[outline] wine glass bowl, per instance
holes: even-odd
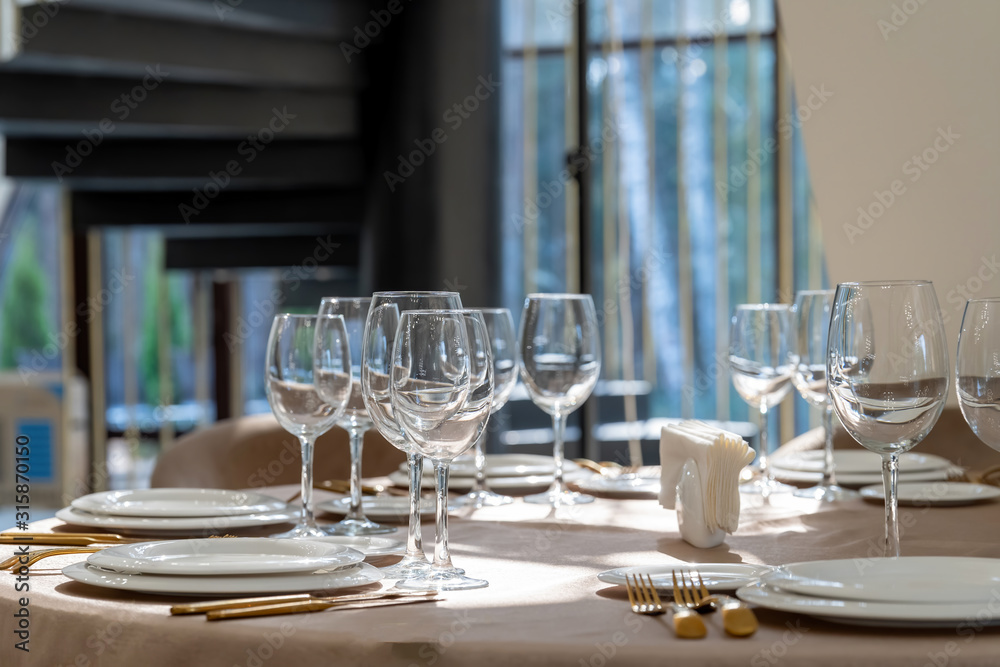
[[[775,492],[790,492],[794,488],[777,482],[768,463],[769,435],[768,422],[769,410],[779,404],[791,391],[794,366],[792,317],[790,306],[783,304],[745,304],[737,306],[731,319],[728,362],[734,387],[743,400],[760,411],[760,432],[757,458],[760,476],[752,482],[740,486],[741,492],[760,494],[766,497]]]
[[[843,282],[837,288],[829,333],[827,367],[828,383],[833,405],[845,428],[863,447],[881,455],[886,504],[885,556],[899,556],[896,485],[898,474],[898,455],[911,449],[929,433],[943,410],[950,380],[946,338],[934,287],[929,281]]]
[[[1000,298],[970,299],[966,305],[961,326],[956,367],[956,378],[959,403],[963,416],[970,427],[979,439],[991,448],[1000,451]]]
[[[530,294],[525,298],[519,334],[519,370],[532,401],[553,418],[555,475],[552,487],[547,492],[526,497],[526,502],[558,506],[592,502],[594,497],[566,490],[563,482],[564,438],[567,415],[577,409],[593,392],[600,374],[601,363],[599,335],[595,308],[591,295],[553,294]]]

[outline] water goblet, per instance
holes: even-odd
[[[956,378],[960,409],[966,421],[980,440],[995,450],[1000,451],[1000,297],[968,300],[964,312],[960,334],[956,367]]]

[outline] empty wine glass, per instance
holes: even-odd
[[[824,457],[822,467],[822,479],[819,485],[794,491],[794,495],[826,502],[831,502],[858,496],[857,492],[836,485],[833,454],[834,422],[834,412],[827,388],[826,373],[826,362],[829,327],[835,290],[805,290],[798,292],[793,310],[795,341],[795,363],[792,382],[803,398],[811,405],[823,409],[824,441]]]
[[[591,295],[553,294],[530,294],[525,299],[519,335],[520,356],[519,361],[520,374],[534,403],[553,417],[555,474],[553,484],[546,492],[525,497],[526,502],[559,506],[593,502],[592,496],[566,490],[563,481],[565,425],[568,415],[579,407],[591,394],[599,377],[601,364],[600,345],[595,307]]]
[[[493,364],[494,390],[491,415],[496,413],[505,406],[517,381],[517,362],[516,339],[511,312],[505,308],[479,309],[482,316],[489,335]],[[513,502],[512,498],[489,490],[483,441],[481,436],[474,445],[474,461],[476,470],[473,489],[467,494],[456,500],[456,505],[475,508],[505,505]]]
[[[280,426],[300,439],[302,454],[301,488],[302,512],[298,525],[292,530],[272,537],[303,538],[326,537],[327,533],[316,525],[312,501],[314,447],[316,438],[330,429],[342,415],[350,395],[350,353],[343,317],[331,315],[325,316],[280,314],[274,318],[268,340],[265,371],[267,400]],[[318,329],[323,329],[321,344],[325,352],[321,359],[313,359]],[[315,382],[319,370],[325,371],[324,396],[320,396]]]
[[[886,511],[884,556],[898,557],[900,553],[897,518],[897,499],[896,490],[899,455],[913,448],[930,432],[943,410],[950,379],[946,338],[937,299],[930,281],[843,282],[837,287],[829,336],[827,371],[829,389],[834,407],[847,431],[864,447],[881,455]]]
[[[729,362],[734,388],[746,402],[760,411],[760,426],[758,454],[757,458],[760,474],[754,481],[740,486],[741,492],[761,494],[766,497],[775,492],[791,492],[794,488],[775,481],[767,459],[769,444],[769,410],[779,404],[790,392],[794,360],[792,349],[792,327],[790,306],[782,304],[746,304],[737,306],[731,320],[729,355]]]
[[[387,578],[404,578],[429,569],[431,565],[423,551],[421,535],[421,492],[423,465],[421,453],[413,449],[394,416],[390,392],[390,376],[394,343],[401,313],[418,309],[446,309],[461,310],[460,296],[454,292],[374,292],[366,321],[363,341],[361,377],[362,394],[369,417],[380,433],[395,447],[407,453],[407,466],[409,477],[410,505],[406,553],[400,562],[383,570]]]
[[[343,318],[350,348],[351,364],[347,371],[351,382],[350,397],[346,408],[337,424],[349,433],[351,469],[350,485],[350,506],[343,520],[325,529],[332,535],[367,535],[394,532],[394,527],[382,525],[370,520],[364,515],[361,492],[363,443],[365,433],[372,425],[363,401],[360,381],[363,331],[371,301],[370,297],[351,298],[327,297],[321,300],[319,315],[339,315]],[[317,357],[327,358],[327,350],[320,346],[329,344],[329,338],[322,335],[323,321],[322,317],[317,332]],[[320,396],[326,399],[326,376],[328,371],[321,368],[316,371],[316,383]]]
[[[487,581],[468,577],[452,565],[448,541],[448,480],[451,461],[470,448],[481,435],[489,419],[493,396],[493,366],[487,329],[480,313],[456,310],[410,311],[402,314],[394,345],[391,379],[391,400],[395,416],[412,447],[433,463],[436,483],[436,533],[434,562],[430,571],[397,582],[397,588],[423,590],[460,590],[486,587]]]
[[[980,440],[995,450],[1000,451],[1000,298],[970,299],[965,306],[960,334],[956,367],[957,386],[960,408],[966,421]]]

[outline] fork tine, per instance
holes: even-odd
[[[640,601],[640,605],[645,608],[650,604],[644,584],[638,576],[639,575],[633,575],[633,579],[636,587],[636,594]]]
[[[649,591],[651,592],[654,602],[654,603],[658,609],[662,608],[662,604],[655,586],[654,585],[649,574],[647,574],[646,577],[648,584]]]
[[[684,604],[683,594],[677,580],[676,571],[672,570],[671,572],[673,584],[673,593],[675,601],[677,601],[681,604]]]
[[[693,607],[697,605],[700,599],[695,590],[693,577],[690,572],[682,572],[682,582],[685,592],[685,597],[689,606]]]
[[[700,572],[696,572],[698,578],[699,586],[699,590],[702,600],[710,596],[710,593],[704,583]]]
[[[635,597],[633,595],[633,585],[629,578],[627,574],[625,578],[626,582],[626,588],[628,595],[630,603],[634,610],[638,607]]]
[[[684,572],[681,570],[679,585],[675,578],[675,599],[679,597],[679,603],[690,607],[690,602],[688,598],[687,584],[684,578]]]

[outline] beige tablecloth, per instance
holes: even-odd
[[[779,564],[794,561],[879,554],[883,509],[859,500],[826,507],[788,497],[770,507],[744,507],[739,531],[721,547],[698,550],[679,540],[674,514],[647,500],[602,500],[548,517],[546,508],[522,504],[480,511],[473,518],[452,520],[454,561],[472,575],[490,580],[488,589],[451,593],[440,603],[358,611],[342,611],[209,623],[199,616],[169,617],[170,599],[98,589],[67,580],[58,569],[84,556],[50,558],[47,569],[32,571],[29,592],[16,593],[14,576],[0,577],[3,626],[0,665],[115,665],[144,667],[206,665],[258,667],[361,664],[414,666],[473,665],[650,665],[664,662],[721,665],[1000,665],[1000,630],[900,630],[848,627],[797,615],[759,610],[761,630],[750,639],[725,637],[717,615],[709,616],[709,637],[704,641],[676,640],[668,616],[640,617],[629,613],[622,590],[597,581],[597,573],[616,566],[694,562],[745,562]],[[902,509],[903,548],[905,555],[959,555],[1000,557],[1000,503],[970,507]],[[15,650],[11,614],[17,597],[30,598],[30,654]],[[51,519],[34,524],[39,529],[56,527],[61,522]],[[284,495],[291,487],[280,487],[274,495]]]

